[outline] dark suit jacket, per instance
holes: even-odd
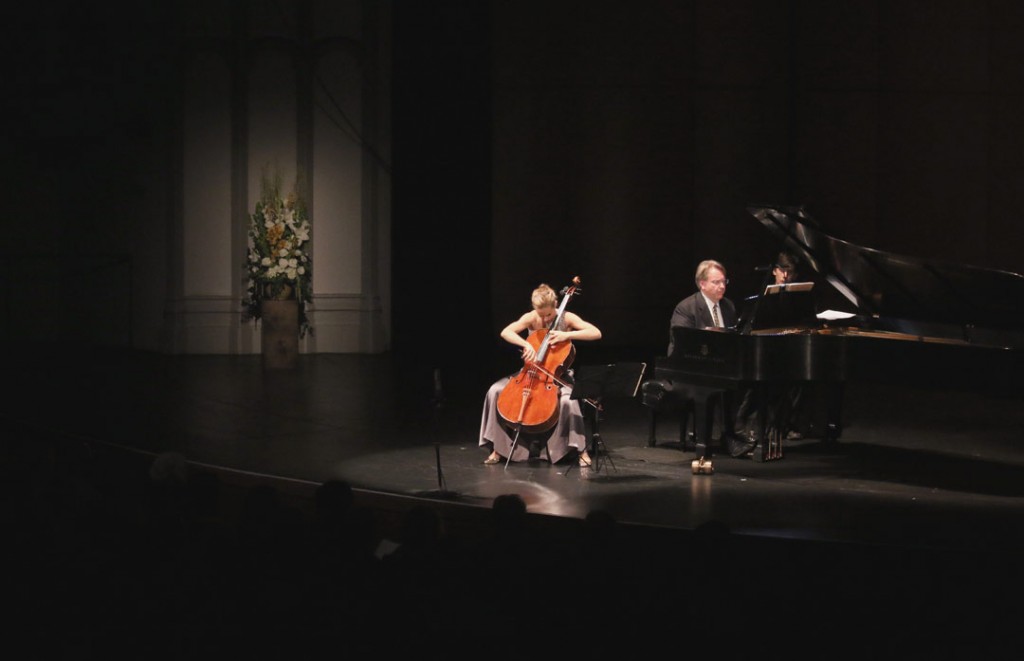
[[[705,328],[713,325],[711,313],[702,295],[699,291],[678,303],[673,312],[670,323],[670,330],[668,350],[667,355],[672,355],[674,348],[671,327],[680,326],[694,328]],[[723,297],[719,304],[723,327],[734,327],[737,322],[737,315],[735,305],[727,298]]]

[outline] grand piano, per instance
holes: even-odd
[[[751,456],[760,461],[782,458],[782,438],[774,438],[767,417],[771,393],[788,386],[813,384],[824,410],[823,441],[834,442],[841,436],[843,386],[850,380],[900,384],[914,387],[963,389],[1013,395],[1020,394],[1024,354],[1024,277],[1015,273],[893,254],[852,244],[830,236],[800,207],[750,206],[747,211],[778,239],[782,248],[800,257],[812,271],[817,311],[809,322],[774,328],[757,322],[758,296],[749,302],[737,328],[721,330],[673,328],[675,353],[655,360],[654,379],[671,384],[694,404],[696,456],[702,459],[711,457],[711,425],[709,404],[719,393],[742,390],[753,393],[757,420],[754,431],[758,443]]]

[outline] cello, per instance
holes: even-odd
[[[521,430],[530,433],[543,433],[554,427],[558,418],[561,387],[567,385],[560,377],[572,363],[576,353],[571,341],[551,344],[549,333],[561,326],[568,301],[579,292],[580,277],[575,276],[571,285],[565,288],[555,316],[548,328],[533,331],[526,339],[536,351],[536,359],[526,363],[517,375],[512,377],[497,398],[496,409],[502,422],[516,430],[516,441]]]

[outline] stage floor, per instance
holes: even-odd
[[[676,422],[669,416],[660,420],[657,446],[647,446],[648,413],[638,398],[606,401],[600,429],[603,449],[596,466],[582,469],[571,462],[553,466],[541,459],[523,463],[483,465],[487,451],[477,445],[480,411],[487,382],[462,381],[437,404],[429,383],[417,388],[389,355],[303,355],[296,370],[264,371],[259,356],[171,356],[137,352],[87,352],[21,357],[8,372],[16,392],[4,399],[3,414],[8,423],[143,453],[178,452],[193,464],[310,486],[332,478],[344,478],[359,490],[405,498],[441,500],[470,507],[489,507],[495,495],[521,494],[532,513],[580,519],[592,510],[604,510],[625,524],[691,530],[708,521],[721,521],[738,535],[915,547],[1007,550],[1024,546],[1024,413],[1018,399],[978,394],[849,384],[845,398],[844,429],[839,442],[828,446],[815,439],[785,442],[783,459],[766,463],[716,454],[713,475],[693,475],[692,454],[678,446]]]
[[[607,400],[600,429],[605,453],[593,468],[533,462],[487,466],[477,439],[483,395],[494,376],[486,368],[475,376],[445,374],[441,405],[433,394],[431,371],[384,355],[307,355],[294,370],[264,371],[260,356],[175,356],[90,350],[76,353],[24,352],[5,365],[9,391],[0,401],[5,430],[23,441],[3,458],[40,458],[58,447],[81,459],[78,468],[115,492],[126,474],[144,482],[160,453],[179,452],[196,470],[216,472],[236,500],[253,493],[247,485],[270,485],[309,512],[316,486],[335,477],[351,482],[359,505],[369,505],[380,533],[377,550],[392,548],[405,514],[424,504],[440,514],[460,553],[434,558],[430,597],[415,592],[380,606],[381,630],[390,630],[398,607],[400,627],[472,655],[501,642],[510,660],[551,650],[550,641],[517,635],[501,641],[486,606],[517,593],[539,609],[560,603],[565,651],[583,648],[592,658],[652,657],[669,644],[739,657],[768,650],[816,657],[839,641],[850,658],[872,658],[877,654],[964,658],[1015,647],[1024,585],[1024,457],[1020,435],[1024,414],[1014,398],[849,384],[842,439],[829,447],[813,439],[785,444],[783,459],[767,463],[716,455],[712,475],[692,475],[692,454],[679,448],[677,420],[662,419],[654,448],[647,445],[648,415],[639,399]],[[21,549],[18,598],[30,602],[17,626],[33,641],[99,640],[122,646],[122,619],[150,601],[118,598],[115,587],[149,565],[129,527],[113,555],[128,567],[99,563],[112,550],[102,545],[83,556],[51,536],[32,534],[36,495],[56,487],[67,499],[66,517],[80,514],[71,484],[34,484],[62,466],[49,458],[23,470],[7,465],[7,485],[29,509],[11,514],[29,525],[17,538],[36,543]],[[496,495],[522,495],[539,536],[522,573],[480,552]],[[596,536],[583,517],[604,510],[619,524],[613,539]],[[417,650],[423,639],[370,635],[370,649],[404,640]],[[96,596],[115,589],[105,603],[121,616],[95,609]],[[304,638],[286,631],[283,654]],[[573,558],[543,553],[539,549],[574,549]],[[425,607],[443,595],[448,610]],[[146,492],[128,488],[129,499]]]

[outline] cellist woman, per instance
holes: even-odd
[[[519,462],[529,459],[532,440],[546,443],[548,457],[553,464],[559,462],[575,448],[580,466],[590,466],[591,459],[587,451],[587,436],[579,400],[570,399],[571,387],[562,387],[559,397],[557,420],[551,429],[540,434],[521,433],[515,438],[516,431],[503,421],[497,410],[497,400],[514,375],[509,375],[498,380],[490,387],[485,398],[480,429],[479,445],[492,450],[483,463],[496,464],[506,459],[515,441],[515,448],[511,460]],[[556,292],[547,284],[540,284],[531,294],[532,309],[502,329],[500,336],[503,340],[519,348],[525,366],[537,359],[537,350],[528,340],[535,331],[546,330],[548,347],[555,347],[564,342],[589,341],[599,340],[603,335],[597,327],[571,311],[563,310],[559,324],[552,328],[558,314],[558,300]],[[562,378],[571,384],[571,373],[567,372]]]

